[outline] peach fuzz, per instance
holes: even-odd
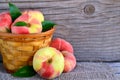
[[[76,59],[74,55],[67,51],[62,51],[62,53],[64,57],[64,71],[65,73],[68,72],[72,71],[75,67],[76,65]]]
[[[54,41],[53,39],[50,45],[50,46],[55,48],[60,51],[67,51],[71,53],[75,52],[73,50],[73,49],[72,45],[68,42],[63,39],[59,38],[55,38]]]
[[[12,25],[11,28],[12,33],[19,34],[23,34],[36,33],[40,33],[42,30],[42,25],[40,21],[36,18],[32,17],[32,15],[30,15],[26,13],[27,14],[23,14],[16,19]],[[25,26],[18,26],[14,25],[18,22],[24,22],[28,24]]]
[[[12,22],[12,19],[9,12],[3,12],[1,13],[0,14],[0,32],[8,32],[6,31],[10,30]]]

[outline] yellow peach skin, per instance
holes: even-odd
[[[45,21],[44,20],[44,16],[42,12],[35,10],[27,10],[25,11],[21,14],[26,14],[26,13],[33,17],[34,18],[36,18],[41,22]]]
[[[11,28],[12,33],[19,34],[23,34],[36,33],[41,33],[42,31],[42,25],[40,21],[39,21],[37,16],[35,17],[34,15],[36,15],[36,13],[34,14],[34,13],[30,15],[30,13],[25,13],[23,14],[16,19],[12,25]],[[24,22],[28,25],[24,26],[18,26],[14,25],[18,22]]]
[[[47,47],[43,48],[37,51],[35,54],[33,58],[33,67],[36,72],[42,77],[48,79],[52,79],[56,77],[60,76],[61,72],[62,73],[64,69],[64,58],[61,52],[55,49],[55,48],[50,47]]]

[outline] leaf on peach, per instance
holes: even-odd
[[[42,29],[43,27],[42,32],[43,32],[47,31],[54,27],[56,24],[54,22],[47,20],[46,20],[42,22]]]
[[[22,14],[20,10],[19,11],[19,7],[18,9],[17,6],[11,3],[9,3],[9,8],[10,14],[12,18],[12,22],[13,21],[17,18]]]
[[[23,26],[25,26],[29,25],[25,22],[21,21],[17,22],[16,22],[14,26],[19,26],[17,27],[21,26],[19,27]]]

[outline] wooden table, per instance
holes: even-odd
[[[58,77],[53,80],[119,80],[120,78],[120,63],[116,62],[118,63],[113,63],[115,62],[111,63],[93,62],[78,62],[76,68],[71,72],[67,73],[63,73]],[[0,66],[0,80],[45,80],[43,79],[37,74],[35,76],[26,78],[22,78],[14,77],[7,73],[6,72],[2,64],[0,64],[1,68]]]

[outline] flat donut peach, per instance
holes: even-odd
[[[6,32],[10,31],[11,26],[12,22],[12,19],[9,12],[3,12],[1,13],[0,14],[0,32]]]
[[[62,51],[62,53],[64,57],[64,71],[62,72],[66,72],[64,73],[72,71],[76,66],[76,59],[74,55],[67,51]]]
[[[58,38],[54,39],[51,43],[50,46],[55,48],[60,51],[67,51],[71,53],[74,53],[73,48],[71,44],[65,40],[60,38]]]

